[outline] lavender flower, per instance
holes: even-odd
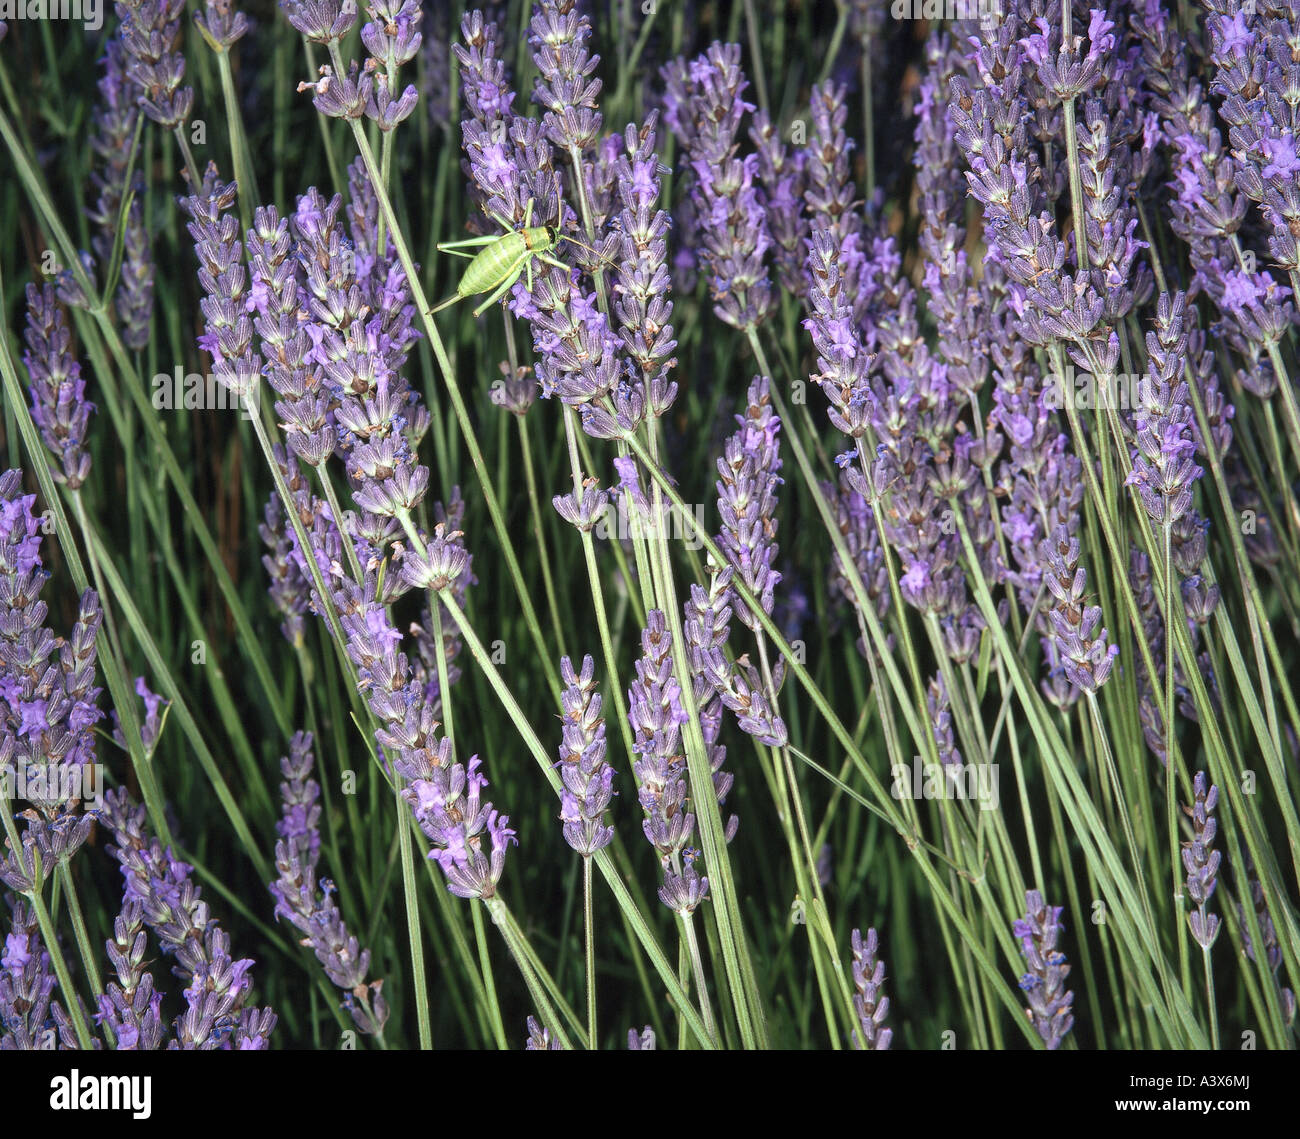
[[[539,0],[530,27],[529,41],[534,48],[534,61],[538,70],[533,97],[535,102],[546,109],[542,119],[546,135],[553,145],[573,155],[576,162],[594,144],[600,133],[602,121],[597,102],[601,87],[601,80],[591,78],[600,58],[589,53],[587,44],[591,31],[590,19],[577,10],[576,0]]]
[[[82,486],[90,471],[91,459],[85,448],[90,414],[96,409],[85,398],[85,383],[81,376],[80,365],[71,351],[71,336],[64,311],[56,299],[54,286],[29,284],[26,291],[27,307],[24,361],[31,379],[32,415],[48,448],[59,459],[59,468],[53,472],[57,480],[75,491]]]
[[[736,141],[743,115],[755,107],[740,97],[748,85],[739,67],[740,46],[715,43],[688,67],[680,59],[664,70],[672,102],[667,117],[687,151],[693,176],[691,193],[698,219],[716,314],[724,322],[742,330],[755,328],[772,307],[771,288],[764,259],[771,242],[765,212],[755,181],[758,170],[758,155],[736,157]],[[682,75],[686,77],[687,107],[677,105]],[[678,77],[675,90],[670,77]]]
[[[190,1050],[265,1048],[276,1019],[272,1010],[244,1007],[252,986],[251,959],[232,960],[227,935],[221,931],[190,877],[194,870],[145,830],[145,809],[132,804],[124,789],[106,793],[101,819],[111,832],[116,845],[107,848],[120,864],[124,883],[123,904],[140,903],[144,922],[153,930],[165,953],[176,957],[175,974],[186,982],[186,1010],[176,1022],[177,1038],[168,1047]]]
[[[888,1050],[892,1039],[892,1029],[884,1027],[883,1023],[889,1011],[889,999],[881,995],[885,974],[884,963],[877,958],[878,940],[876,929],[870,928],[864,938],[857,929],[852,930],[851,941],[853,957],[852,972],[855,991],[853,1002],[858,1019],[860,1032],[854,1031],[854,1042],[863,1050]]]
[[[706,750],[709,756],[715,792],[719,805],[724,805],[735,777],[722,769],[727,749],[717,741],[721,732],[723,704],[737,713],[739,723],[763,742],[780,739],[785,727],[767,715],[766,702],[761,700],[757,708],[752,699],[746,704],[737,685],[734,668],[728,664],[725,654],[734,595],[731,585],[733,570],[729,567],[718,571],[710,564],[711,577],[708,589],[692,583],[691,596],[685,607],[684,632],[691,663],[694,696]],[[739,818],[732,814],[724,825],[725,840],[729,843],[738,831]],[[745,677],[752,684],[757,678],[752,666]]]
[[[265,361],[263,372],[278,398],[274,406],[293,453],[310,466],[320,466],[336,448],[336,427],[328,415],[333,401],[319,364],[313,363],[313,325],[299,319],[300,306],[306,302],[305,275],[297,258],[293,257],[288,221],[281,218],[272,206],[257,209],[247,238],[255,326]],[[270,505],[267,520],[271,525]]]
[[[1040,545],[1044,582],[1054,602],[1049,612],[1050,636],[1046,643],[1050,665],[1062,669],[1067,680],[1080,691],[1093,695],[1109,677],[1119,645],[1108,644],[1106,630],[1099,627],[1101,612],[1099,606],[1085,604],[1086,572],[1078,566],[1080,546],[1065,526],[1059,526],[1051,538]]]
[[[312,42],[326,44],[341,40],[355,24],[357,16],[357,7],[354,0],[281,0],[281,7],[291,25]]]
[[[417,0],[377,0],[368,10],[373,18],[361,28],[361,39],[371,58],[367,63],[367,72],[373,72],[374,80],[366,106],[366,116],[375,122],[381,131],[390,131],[413,112],[418,100],[418,90],[411,84],[397,94],[397,71],[418,53],[422,39],[419,27],[423,17],[422,5]]]
[[[1062,907],[1047,907],[1041,894],[1035,889],[1026,893],[1026,916],[1014,923],[1013,934],[1021,941],[1021,949],[1030,970],[1020,978],[1020,987],[1027,995],[1030,1005],[1027,1011],[1032,1023],[1049,1050],[1057,1049],[1074,1024],[1071,1009],[1073,993],[1064,989],[1070,968],[1063,953],[1056,948],[1058,939],[1065,926],[1060,922]]]
[[[120,35],[107,41],[103,75],[98,83],[100,103],[93,116],[94,132],[89,143],[100,161],[90,176],[98,196],[88,215],[97,228],[91,242],[95,256],[105,268],[111,263],[123,204],[128,188],[135,194],[126,214],[120,288],[115,303],[124,342],[134,350],[142,350],[149,341],[153,302],[153,270],[149,240],[142,206],[143,179],[138,170],[132,175],[129,188],[127,170],[139,115],[135,89],[126,76],[128,57]],[[70,273],[60,276],[60,287],[71,293],[76,287]]]
[[[647,1025],[639,1032],[634,1028],[628,1030],[628,1050],[656,1050],[656,1038],[651,1026]]]
[[[9,849],[6,861],[0,865],[0,878],[20,893],[39,887],[31,854],[40,854],[42,876],[69,858],[88,837],[94,817],[78,813],[95,757],[93,728],[101,716],[95,685],[96,637],[103,614],[93,590],[83,593],[76,621],[67,640],[56,638],[44,624],[48,609],[38,597],[49,575],[42,566],[38,520],[31,514],[35,496],[20,496],[21,474],[16,468],[0,477],[0,775],[12,781],[15,775],[21,776],[21,793],[32,808],[23,813],[27,821],[21,851]]]
[[[1136,485],[1145,510],[1156,525],[1172,527],[1191,511],[1192,485],[1202,472],[1192,459],[1196,449],[1191,433],[1192,416],[1187,385],[1182,376],[1186,353],[1186,336],[1182,328],[1186,296],[1161,294],[1157,315],[1157,332],[1148,334],[1147,343],[1151,374],[1140,381],[1137,417],[1137,449],[1133,455],[1133,467],[1126,484]]]
[[[1217,885],[1217,873],[1221,858],[1220,852],[1211,849],[1217,832],[1217,820],[1212,816],[1219,798],[1216,786],[1208,786],[1204,772],[1197,772],[1194,778],[1195,803],[1183,809],[1192,819],[1193,839],[1183,843],[1183,860],[1187,873],[1187,892],[1197,909],[1187,916],[1194,939],[1208,952],[1219,933],[1220,918],[1208,911],[1208,902]]]
[[[98,1021],[112,1031],[118,1050],[157,1050],[161,1045],[164,1029],[161,1014],[162,995],[155,990],[152,975],[146,968],[147,937],[144,928],[144,904],[139,898],[125,902],[114,922],[114,935],[105,945],[116,979],[107,982],[106,991],[99,998]]]
[[[382,994],[382,980],[366,983],[371,954],[347,930],[337,906],[330,899],[334,883],[315,877],[320,851],[318,784],[309,777],[313,764],[311,733],[297,732],[290,742],[290,755],[280,760],[285,782],[281,784],[282,818],[277,825],[276,864],[279,877],[269,887],[276,901],[275,918],[287,918],[304,936],[303,943],[312,949],[330,981],[346,992],[344,1003],[361,1032],[380,1036],[389,1012]]]
[[[145,715],[140,730],[142,748],[146,758],[151,759],[156,748],[165,715],[164,708],[169,702],[149,689],[144,677],[136,677],[134,690],[144,703]],[[129,748],[123,733],[118,715],[114,710],[110,714],[113,725],[113,740],[125,750]]]
[[[716,485],[722,526],[717,542],[739,580],[756,596],[765,613],[771,613],[775,589],[782,575],[772,568],[778,548],[774,540],[777,524],[775,516],[776,494],[781,464],[777,440],[782,423],[772,410],[766,377],[754,377],[748,391],[746,413],[735,417],[741,429],[728,438],[723,457],[716,462],[720,477]],[[735,605],[736,616],[752,630],[759,631],[760,624],[748,605]]]
[[[809,232],[809,222],[805,208],[804,197],[807,185],[807,152],[805,148],[789,148],[782,142],[779,131],[765,111],[754,113],[749,132],[758,158],[758,174],[779,277],[783,288],[793,295],[802,297],[808,289],[803,267]]]
[[[656,206],[660,191],[659,164],[655,149],[656,116],[652,111],[639,133],[629,126],[625,136],[626,152],[617,163],[618,194],[623,207],[618,220],[620,255],[614,285],[620,336],[625,346],[632,383],[650,416],[661,417],[674,401],[678,386],[667,378],[677,362],[673,354],[676,345],[671,322],[673,306],[668,297],[670,281],[666,265],[669,216]]]
[[[262,361],[253,348],[253,323],[248,314],[248,279],[236,220],[229,212],[236,199],[235,183],[222,184],[215,164],[210,163],[204,175],[202,187],[180,202],[193,221],[187,224],[200,265],[199,276],[205,295],[200,303],[205,319],[205,330],[199,344],[212,358],[214,376],[248,407],[256,405],[256,386],[262,370]]]
[[[559,768],[563,782],[561,817],[566,843],[585,857],[589,857],[612,840],[615,828],[606,824],[606,811],[613,796],[612,785],[614,772],[605,759],[605,724],[601,712],[601,696],[595,691],[593,659],[588,655],[583,658],[581,673],[575,673],[569,657],[561,660],[561,677],[565,685],[561,700],[563,711],[563,738]]]
[[[847,282],[854,276],[861,276],[864,268],[853,247],[838,241],[833,230],[824,226],[814,230],[807,260],[807,298],[810,314],[803,326],[810,332],[817,355],[818,373],[810,377],[821,386],[830,404],[828,415],[836,428],[855,440],[866,436],[871,429],[871,410],[873,399],[870,376],[876,357],[868,351],[854,312],[854,295]]]
[[[467,768],[451,761],[450,741],[443,739],[437,756],[423,764],[398,760],[397,768],[411,784],[402,792],[421,827],[435,847],[430,856],[438,862],[447,879],[449,891],[461,897],[492,898],[503,871],[508,845],[516,844],[515,831],[508,826],[509,819],[480,798],[488,780],[479,773],[481,762],[477,756],[471,757]],[[491,846],[485,851],[483,840],[485,833]]]
[[[1247,853],[1245,857],[1245,874],[1257,923],[1263,943],[1263,958],[1275,976],[1280,968],[1283,956],[1272,917],[1269,911],[1262,884],[1251,856]],[[1244,911],[1238,904],[1237,915],[1246,956],[1253,962],[1259,961],[1258,949],[1251,936]],[[1297,1004],[1294,992],[1286,986],[1279,986],[1285,1024],[1291,1025],[1295,1020]]]
[[[194,19],[206,42],[216,51],[228,51],[250,28],[250,21],[243,13],[235,9],[233,0],[205,0],[203,12],[195,12]]]
[[[181,17],[184,11],[184,0],[117,0],[117,12],[122,23],[121,39],[129,59],[126,74],[138,91],[138,103],[148,118],[168,129],[178,129],[188,119],[193,103],[193,89],[182,85],[185,71],[184,55],[176,49]]]
[[[1229,126],[1229,136],[1237,162],[1236,185],[1245,195],[1258,204],[1270,228],[1269,251],[1273,259],[1294,277],[1300,270],[1300,197],[1294,181],[1300,165],[1296,147],[1293,99],[1295,62],[1290,47],[1300,30],[1295,12],[1285,5],[1270,4],[1248,9],[1214,0],[1207,0],[1210,43],[1217,74],[1212,90],[1223,97],[1220,113]]]
[[[0,959],[0,1051],[45,1049],[52,1047],[55,1031],[52,996],[55,980],[48,953],[43,945],[35,912],[28,902],[20,900],[10,902],[12,916]]]
[[[636,662],[636,677],[628,694],[630,722],[634,730],[634,772],[638,785],[638,799],[645,815],[643,830],[659,856],[665,880],[658,894],[666,906],[685,916],[692,914],[707,893],[708,881],[695,868],[696,853],[689,848],[696,820],[687,805],[688,785],[680,733],[687,716],[681,702],[681,689],[673,674],[670,634],[662,611],[650,610],[642,637],[643,656]]]
[[[127,213],[124,236],[124,249],[121,271],[121,280],[115,302],[115,306],[122,329],[122,337],[127,346],[140,352],[149,344],[154,298],[154,285],[155,267],[152,260],[151,246],[145,225],[141,198],[133,198]]]
[[[545,1028],[533,1017],[529,1016],[527,1020],[528,1037],[525,1050],[563,1050],[559,1041],[551,1038],[549,1029]]]

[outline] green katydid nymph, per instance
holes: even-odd
[[[456,287],[456,293],[430,310],[431,315],[461,300],[484,293],[492,294],[472,312],[477,317],[500,299],[525,273],[529,291],[533,286],[534,261],[540,261],[568,273],[571,268],[550,254],[563,240],[587,249],[591,247],[560,233],[554,225],[532,226],[533,202],[530,198],[526,206],[523,228],[518,229],[495,213],[490,216],[508,232],[436,245],[439,251],[472,259]],[[478,253],[463,252],[478,247]]]

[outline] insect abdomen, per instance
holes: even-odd
[[[504,235],[492,245],[486,247],[471,260],[457,286],[458,296],[466,297],[496,289],[529,249],[522,233],[514,232]]]

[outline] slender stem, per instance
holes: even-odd
[[[584,926],[587,1003],[587,1034],[590,1048],[595,1049],[598,1045],[596,1021],[597,1006],[596,991],[596,975],[594,941],[595,934],[593,917],[592,894],[592,869],[590,856],[584,856],[583,863]]]
[[[481,971],[484,983],[485,1000],[499,1049],[504,1051],[509,1049],[509,1044],[506,1036],[494,979],[483,921],[483,908],[474,904],[471,908]]]
[[[419,1044],[421,1050],[431,1050],[433,1045],[422,939],[419,921],[419,910],[415,885],[413,845],[411,829],[406,823],[407,806],[401,797],[400,787],[394,787],[398,816],[398,829],[403,878],[403,893],[407,919],[409,950],[412,968],[412,981],[416,1003]],[[485,974],[485,982],[490,985],[490,974]]]
[[[708,994],[702,960],[694,927],[692,914],[684,914],[682,918],[684,935],[699,996],[699,1005],[706,1029],[711,1040],[718,1042],[717,1029],[713,1016]]]

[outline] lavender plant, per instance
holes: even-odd
[[[100,34],[49,44],[26,18],[0,25],[0,193],[3,398],[0,551],[1,1048],[162,1049],[492,1047],[533,1049],[928,1048],[950,1031],[977,1049],[1210,1049],[1249,1032],[1263,1050],[1293,1049],[1300,960],[1300,700],[1300,403],[1297,399],[1297,14],[1287,5],[1002,2],[995,14],[855,2],[673,7],[520,0],[475,6],[288,0],[270,9],[209,0],[188,35],[176,0],[122,0]]]

